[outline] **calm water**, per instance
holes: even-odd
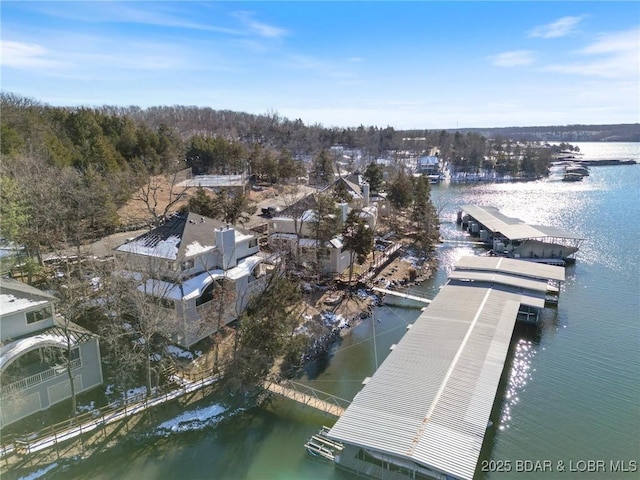
[[[591,176],[577,183],[542,181],[530,183],[479,185],[439,185],[432,190],[436,204],[442,207],[443,235],[449,239],[464,238],[452,220],[459,205],[467,203],[496,206],[506,215],[518,217],[530,223],[556,225],[583,235],[586,239],[575,265],[567,268],[567,277],[557,309],[546,312],[539,328],[516,329],[510,358],[492,414],[494,425],[487,433],[481,459],[515,462],[519,460],[575,462],[597,460],[622,461],[639,460],[640,435],[640,291],[638,267],[640,263],[640,166],[592,167]],[[356,478],[308,456],[302,444],[323,425],[332,425],[333,419],[282,399],[266,407],[243,412],[221,414],[214,401],[190,413],[191,422],[182,422],[168,414],[157,422],[166,427],[132,439],[126,445],[71,465],[54,467],[43,476],[57,480],[156,479],[329,479],[350,480]],[[373,318],[356,327],[351,334],[336,345],[328,358],[309,367],[300,381],[350,400],[387,355],[390,345],[397,342],[418,315],[418,311],[378,307]],[[475,252],[471,247],[444,245],[438,251],[441,266],[433,280],[419,287],[427,296],[434,296],[457,257]],[[588,158],[640,158],[640,144],[578,144]],[[477,478],[503,479],[516,477],[517,473],[478,473]],[[543,478],[583,478],[584,473],[543,473]],[[621,474],[600,473],[589,478],[621,478]]]

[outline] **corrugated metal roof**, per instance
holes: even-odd
[[[532,290],[546,292],[548,288],[548,283],[544,280],[539,280],[523,278],[522,277],[494,272],[481,272],[469,270],[455,270],[449,273],[449,279],[477,281],[495,283]]]
[[[329,432],[331,438],[377,452],[392,455],[462,479],[472,479],[477,463],[520,304],[536,303],[544,293],[539,291],[523,292],[520,286],[490,284],[483,286],[478,282],[451,282],[441,288],[436,297],[420,316]],[[482,266],[494,258],[484,256],[478,264]]]
[[[490,206],[464,205],[460,208],[487,228],[493,232],[498,232],[510,240],[515,240],[533,238],[549,238],[547,237],[570,239],[582,239],[581,237],[557,227],[529,225],[519,219],[506,216],[500,213],[497,208]]]
[[[470,269],[481,271],[491,271],[519,275],[525,277],[561,281],[565,281],[565,273],[564,268],[540,263],[530,262],[502,257],[493,257],[465,256],[458,260],[455,266],[455,270]]]

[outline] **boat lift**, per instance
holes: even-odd
[[[329,431],[329,427],[323,426],[321,430],[316,434],[311,436],[305,444],[305,447],[309,453],[315,456],[320,456],[332,461],[334,461],[336,456],[344,449],[344,445],[342,443],[329,439],[326,435]]]

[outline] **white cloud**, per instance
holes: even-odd
[[[600,35],[592,44],[577,52],[585,60],[547,65],[544,70],[561,73],[617,79],[633,79],[637,80],[640,76],[640,29],[629,30]]]
[[[544,25],[537,26],[529,32],[529,37],[553,38],[557,38],[567,36],[574,32],[577,26],[584,18],[584,16],[567,16],[559,19],[554,22]]]
[[[531,65],[535,59],[534,52],[527,50],[519,50],[515,51],[503,52],[486,58],[495,66],[502,67],[513,67]]]
[[[110,22],[150,25],[173,28],[208,31],[231,35],[242,35],[241,31],[234,29],[207,24],[200,21],[193,21],[185,17],[185,13],[166,4],[156,2],[153,9],[147,7],[139,8],[129,2],[112,2],[101,1],[97,2],[74,2],[74,8],[60,8],[52,3],[42,2],[37,6],[40,12],[49,16],[81,22],[94,23],[112,23]]]
[[[640,29],[634,29],[632,30],[600,35],[596,41],[581,51],[582,53],[589,54],[612,53],[628,51],[631,52],[637,52],[640,48]]]
[[[2,40],[0,40],[0,46],[1,54],[0,63],[3,66],[28,69],[53,68],[61,68],[65,66],[65,62],[51,59],[51,53],[41,45],[34,43],[30,43]]]
[[[244,26],[248,29],[249,33],[255,34],[261,37],[268,38],[279,38],[285,36],[288,32],[284,29],[260,22],[254,19],[254,13],[247,11],[240,11],[233,13],[233,16],[242,22]]]

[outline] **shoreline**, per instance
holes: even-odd
[[[311,329],[314,323],[316,327],[320,324],[328,329],[317,336],[311,337],[311,344],[303,356],[302,362],[295,370],[294,376],[308,363],[322,357],[336,340],[350,334],[352,330],[364,320],[371,317],[374,307],[380,303],[380,297],[372,291],[370,286],[361,286],[351,293],[348,288],[340,290],[327,290],[314,302],[305,302],[307,319],[301,327]],[[371,284],[376,285],[382,284],[386,287],[399,290],[414,285],[418,285],[432,277],[437,265],[437,258],[430,256],[417,262],[414,256],[406,253],[400,255],[392,260],[372,278]]]

